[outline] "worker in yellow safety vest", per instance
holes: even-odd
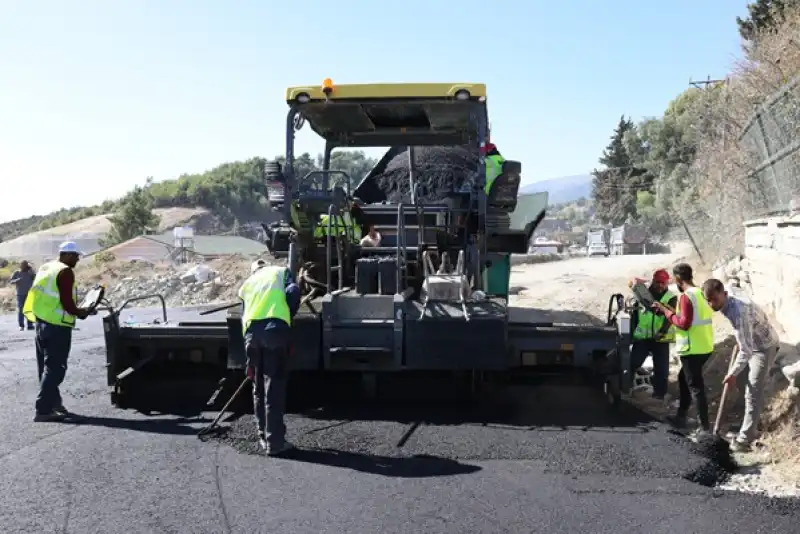
[[[347,210],[342,215],[336,216],[332,226],[332,231],[336,234],[350,238],[351,237],[356,244],[362,239],[362,232],[360,227],[353,219]],[[329,216],[327,213],[320,216],[319,221],[314,231],[314,236],[320,238],[327,237]],[[349,230],[352,229],[352,234]]]
[[[286,429],[284,420],[291,340],[291,323],[300,306],[300,291],[289,268],[278,266],[270,266],[261,258],[251,265],[251,275],[240,288],[238,294],[243,303],[242,322],[245,346],[247,375],[253,382],[254,409],[260,446],[271,456],[277,456],[291,449],[292,445],[285,440]]]
[[[485,160],[486,171],[485,180],[485,194],[489,196],[493,185],[497,177],[501,175],[503,171],[503,164],[505,160],[493,143],[487,142],[481,149],[483,155]]]
[[[631,370],[636,373],[643,374],[650,374],[641,369],[648,355],[652,355],[653,367],[651,382],[653,387],[653,398],[663,400],[667,392],[669,368],[669,349],[675,338],[675,327],[668,322],[660,311],[639,307],[633,316],[632,326],[633,330],[633,342],[631,350]],[[656,301],[660,302],[674,310],[677,305],[678,296],[669,290],[670,276],[666,270],[660,269],[654,272],[648,289]],[[631,286],[640,280],[636,279],[631,282]]]
[[[72,417],[63,404],[59,388],[65,377],[73,330],[77,319],[83,319],[95,314],[97,310],[80,308],[76,304],[77,294],[73,269],[79,260],[81,254],[75,242],[64,242],[59,247],[59,259],[42,265],[39,269],[24,303],[23,312],[28,321],[35,322],[36,352],[40,387],[35,406],[36,410],[35,422],[63,421]]]
[[[710,428],[707,399],[703,374],[704,365],[710,358],[714,348],[714,335],[712,323],[713,310],[704,297],[701,289],[694,285],[692,267],[685,263],[680,263],[673,268],[674,281],[681,292],[675,311],[659,302],[653,304],[654,308],[660,310],[671,324],[675,326],[676,349],[681,361],[681,369],[678,376],[680,397],[679,405],[676,415],[667,419],[675,426],[681,428],[686,426],[688,409],[694,399],[701,431],[708,432]]]

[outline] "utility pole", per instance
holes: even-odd
[[[694,81],[690,78],[689,85],[696,88],[708,88],[708,86],[714,84],[724,83],[728,80],[722,79],[712,80],[709,75],[706,80]]]

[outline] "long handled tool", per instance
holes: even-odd
[[[245,378],[240,385],[227,402],[223,407],[213,422],[209,425],[201,430],[198,434],[198,436],[202,436],[210,433],[217,425],[222,418],[229,407],[233,402],[239,395],[246,385],[250,380],[249,376]]]
[[[725,410],[725,406],[730,388],[729,384],[725,383],[718,408],[713,431],[714,435],[718,436],[722,420]],[[731,359],[729,363],[728,372],[729,375],[738,356],[738,345],[734,347],[731,355]]]

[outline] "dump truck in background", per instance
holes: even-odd
[[[609,256],[609,248],[607,238],[607,231],[603,228],[593,228],[588,230],[587,235],[587,255],[591,257],[599,255],[605,256]]]
[[[270,249],[285,256],[303,291],[303,305],[293,321],[292,376],[321,375],[328,381],[342,375],[357,376],[365,394],[376,396],[382,379],[401,373],[439,373],[478,392],[485,384],[541,372],[576,372],[599,386],[611,406],[618,406],[623,392],[631,389],[629,313],[620,294],[611,297],[606,326],[553,324],[509,305],[510,254],[526,254],[532,233],[545,214],[546,197],[537,196],[524,200],[523,228],[514,228],[522,163],[507,159],[488,196],[485,192],[485,163],[480,150],[489,130],[486,85],[471,83],[373,84],[336,86],[328,79],[322,85],[291,87],[286,91],[286,164],[269,163],[270,203],[283,213],[282,222],[271,227]],[[105,317],[108,379],[113,402],[120,406],[149,389],[147,367],[175,363],[206,369],[220,377],[242,377],[246,362],[240,313],[234,306],[224,321],[168,322],[165,308],[162,324],[121,324],[118,310]],[[330,167],[332,150],[355,147],[391,147],[375,168],[354,187],[351,176]],[[298,177],[294,175],[295,133],[306,125],[325,142],[323,169]],[[358,213],[366,225],[381,229],[381,245],[362,248],[350,228],[339,232],[331,223],[344,212]],[[443,166],[436,154],[458,153]],[[530,208],[542,205],[538,215],[530,215]]]
[[[610,255],[616,255],[641,254],[647,254],[648,242],[648,232],[643,226],[626,223],[618,227],[612,228],[610,232]]]

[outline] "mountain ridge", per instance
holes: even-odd
[[[580,174],[542,180],[532,183],[524,184],[520,187],[519,194],[530,194],[545,191],[549,193],[549,205],[566,203],[575,201],[581,198],[588,198],[591,196],[592,184],[592,175],[588,174]]]

